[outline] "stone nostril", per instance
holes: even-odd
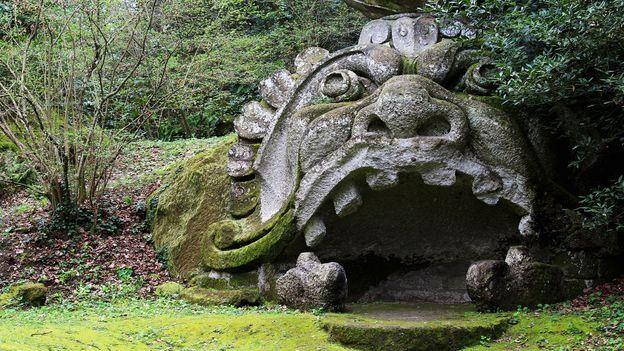
[[[367,132],[371,134],[386,136],[387,137],[391,137],[392,134],[387,124],[376,115],[372,115],[367,127]]]
[[[419,136],[442,136],[446,135],[450,133],[451,127],[450,123],[445,117],[441,116],[435,116],[428,121],[422,125],[418,127],[416,134]]]

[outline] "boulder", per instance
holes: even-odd
[[[277,293],[280,303],[295,308],[303,310],[307,310],[319,308],[331,311],[337,311],[343,309],[344,305],[344,301],[347,295],[347,280],[344,268],[339,264],[334,262],[322,264],[318,258],[312,253],[307,252],[299,255],[296,267],[288,271],[281,277],[277,281]]]
[[[509,249],[506,261],[498,260],[489,260],[476,262],[469,269],[466,277],[467,289],[470,297],[480,310],[513,310],[519,306],[534,307],[539,304],[557,303],[567,297],[568,288],[564,279],[563,271],[560,267],[533,261],[525,247],[517,246]]]
[[[44,284],[38,283],[23,283],[25,284],[14,285],[5,293],[0,295],[0,308],[20,306],[32,306],[36,307],[44,305],[46,301],[48,290]]]
[[[185,288],[182,284],[175,282],[166,282],[157,286],[155,290],[155,294],[160,297],[179,297],[181,293]]]
[[[209,289],[198,287],[190,287],[182,291],[180,295],[182,299],[190,303],[205,306],[214,306],[218,305],[233,306],[237,307],[255,305],[259,304],[260,298],[259,293],[257,289],[243,289],[229,290]]]

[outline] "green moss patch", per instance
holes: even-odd
[[[260,296],[257,289],[237,289],[227,290],[209,289],[197,287],[190,287],[182,291],[180,295],[182,298],[188,302],[204,306],[214,306],[221,305],[242,307],[240,306],[257,305],[260,301]]]
[[[594,348],[586,344],[591,335],[598,333],[598,323],[581,314],[561,314],[554,312],[545,313],[533,312],[519,312],[514,314],[513,320],[515,324],[508,329],[499,339],[484,338],[478,345],[465,349],[471,351],[504,351],[561,350],[589,350]]]
[[[258,228],[252,225],[246,227],[242,227],[243,235],[251,238],[260,237],[256,240],[240,248],[228,250],[221,250],[216,247],[214,240],[222,227],[217,224],[213,225],[210,229],[212,232],[204,237],[204,241],[201,246],[203,262],[206,267],[217,270],[238,269],[246,267],[252,267],[257,264],[270,261],[270,259],[280,254],[283,250],[294,238],[296,234],[293,210],[290,210],[283,215],[275,217],[275,224],[271,221]]]
[[[187,276],[192,271],[200,267],[201,263],[200,254],[200,244],[208,227],[212,224],[228,218],[227,208],[230,180],[227,174],[227,153],[236,139],[233,134],[218,141],[209,149],[194,156],[180,164],[161,189],[157,190],[148,200],[148,213],[157,250],[168,260],[175,271],[183,276]]]
[[[45,304],[48,290],[43,284],[37,283],[25,283],[10,287],[7,292],[0,294],[0,308],[14,307],[22,305],[25,306],[41,306]]]
[[[494,338],[500,336],[509,326],[509,316],[502,314],[480,314],[472,312],[465,312],[460,308],[454,310],[446,306],[439,306],[442,310],[440,315],[436,317],[435,313],[428,307],[418,312],[412,309],[403,313],[401,305],[394,304],[389,306],[379,305],[373,308],[357,310],[358,314],[330,314],[322,322],[323,327],[330,335],[330,339],[343,345],[361,350],[380,351],[400,350],[405,351],[456,350],[479,343],[483,338]],[[419,313],[425,317],[418,319]],[[400,319],[390,319],[393,315]],[[414,313],[410,318],[410,313]]]
[[[195,307],[173,301],[135,301],[118,305],[98,305],[90,307],[70,306],[60,306],[29,311],[10,311],[0,312],[0,350],[6,351],[73,350],[180,350],[292,351],[346,351],[350,349],[329,343],[327,336],[317,325],[317,317],[313,315],[275,310]]]

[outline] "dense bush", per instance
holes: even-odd
[[[583,199],[581,212],[589,216],[587,221],[593,229],[613,230],[623,228],[613,222],[621,220],[624,209],[619,178],[624,172],[624,64],[624,46],[621,39],[624,35],[624,0],[587,1],[583,0],[485,0],[477,2],[469,0],[454,0],[435,7],[435,10],[469,18],[482,30],[477,43],[491,57],[501,70],[501,84],[497,93],[505,104],[528,106],[544,117],[543,121],[553,132],[562,153],[557,156],[565,155],[568,168],[559,172],[565,175],[573,192],[589,194]],[[596,212],[600,212],[601,220],[595,219]]]

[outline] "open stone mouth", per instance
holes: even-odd
[[[467,259],[482,257],[495,246],[486,243],[507,240],[510,236],[533,235],[532,220],[535,191],[530,180],[539,168],[525,138],[511,116],[471,95],[452,92],[457,86],[476,95],[492,88],[488,64],[443,35],[427,36],[427,40],[405,42],[401,29],[418,32],[419,26],[436,27],[435,19],[425,16],[376,20],[364,28],[359,45],[332,54],[321,48],[310,48],[295,59],[298,72],[278,71],[260,84],[263,101],[249,103],[234,124],[240,141],[230,149],[228,171],[232,178],[230,219],[210,225],[202,248],[205,267],[218,270],[249,270],[274,259],[289,247],[306,248],[292,244],[303,238],[306,246],[332,258],[371,251],[386,257],[428,257],[426,251],[437,244],[444,253],[444,242],[418,241],[423,237],[491,238],[455,257]],[[360,237],[356,245],[350,240],[344,241],[342,254],[326,247],[342,247],[332,236],[343,239],[347,236]],[[375,214],[375,201],[386,201],[392,210]],[[448,189],[443,197],[427,192],[430,187]],[[395,243],[378,250],[380,239]],[[371,234],[346,233],[351,227]],[[464,228],[453,234],[451,227]]]

